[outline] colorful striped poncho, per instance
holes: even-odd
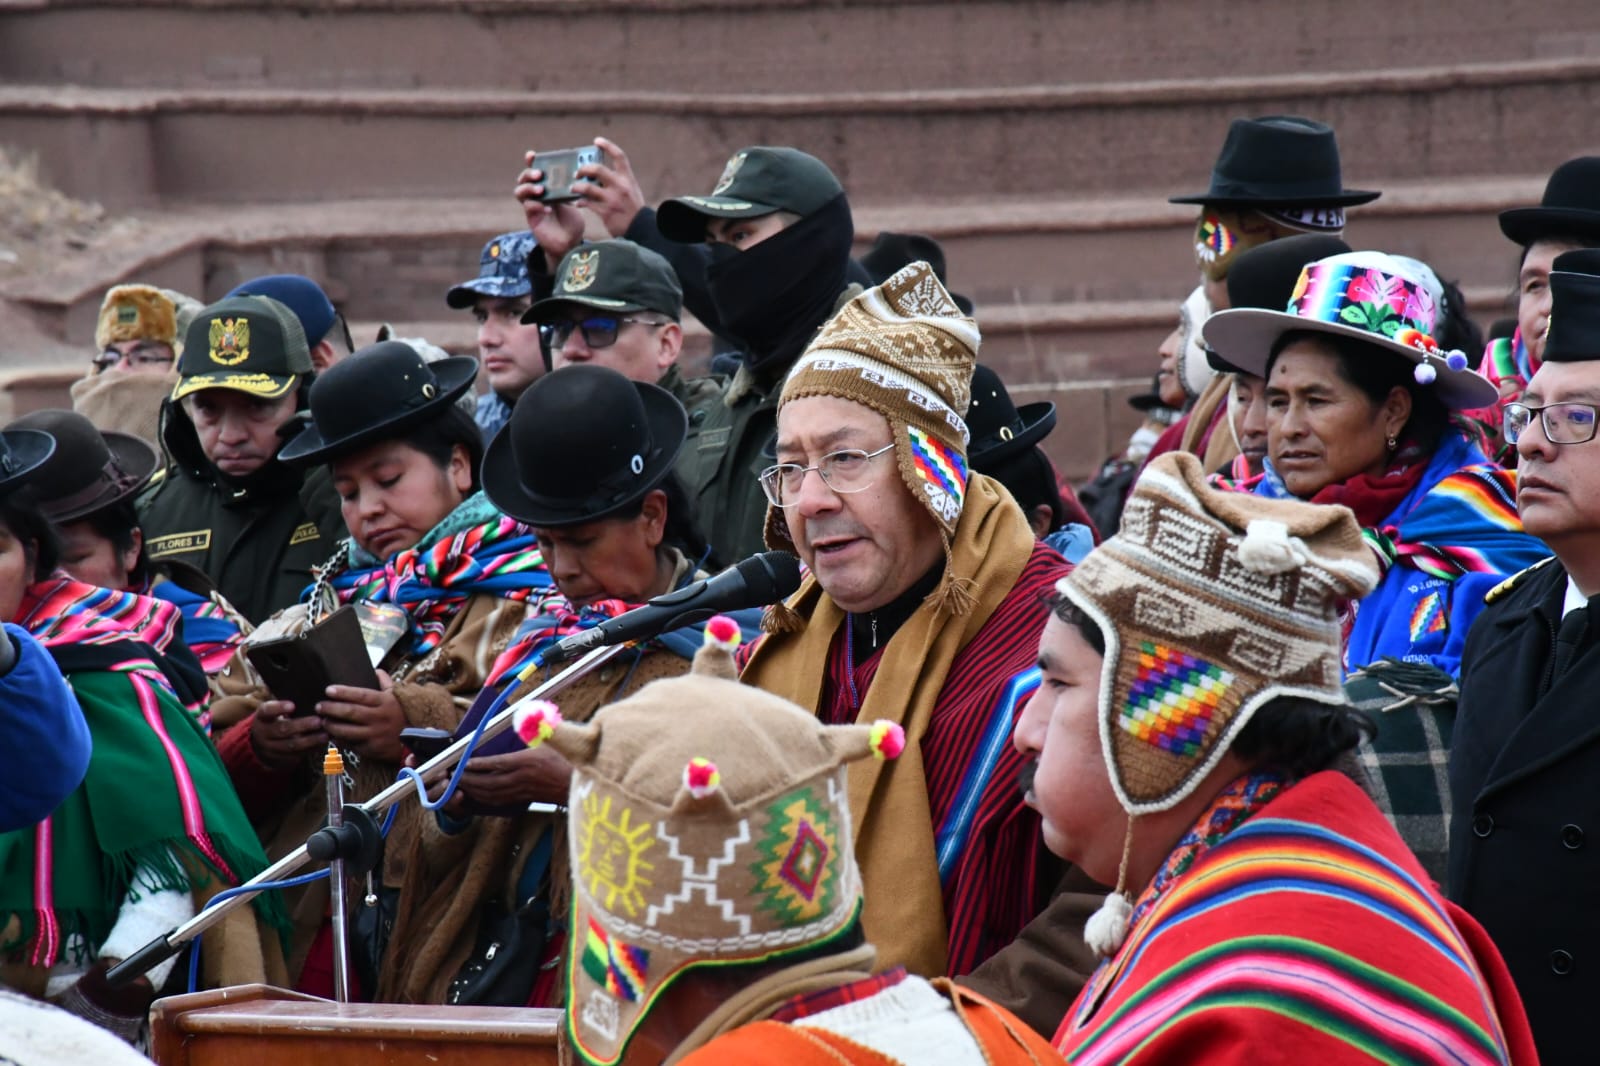
[[[1055,1044],[1075,1066],[1305,1062],[1325,1066],[1361,1063],[1525,1064],[1538,1061],[1525,1016],[1502,959],[1480,926],[1440,897],[1414,858],[1366,795],[1344,775],[1329,770],[1276,793],[1220,840],[1188,850],[1145,891],[1121,951],[1097,970],[1057,1032]],[[1221,806],[1240,799],[1241,779],[1195,822],[1198,830],[1210,823]]]

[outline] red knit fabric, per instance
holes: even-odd
[[[1023,805],[1017,778],[1025,759],[1007,743],[982,793],[967,845],[944,889],[943,898],[949,929],[949,974],[965,974],[1013,940],[1022,927],[1042,910],[1050,893],[1038,883],[1042,843],[1039,816]],[[1071,568],[1053,549],[1038,543],[1012,590],[975,637],[954,659],[922,744],[933,826],[941,825],[957,795],[962,776],[1004,687],[1014,676],[1034,666],[1048,612],[1043,599]],[[848,650],[843,627],[830,648],[821,702],[821,719],[830,724],[848,724],[857,718],[848,683]],[[864,702],[884,649],[864,649],[857,643],[854,676],[857,692]]]
[[[250,733],[255,717],[253,713],[216,737],[216,747],[248,817],[255,825],[281,810],[281,801],[293,792],[301,775],[298,769],[282,770],[271,768],[261,762],[250,742]]]

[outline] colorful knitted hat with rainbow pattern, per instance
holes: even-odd
[[[822,329],[794,366],[783,387],[778,408],[804,397],[831,396],[851,400],[878,412],[889,422],[899,471],[909,491],[927,509],[941,533],[948,563],[935,595],[957,615],[971,609],[968,585],[949,566],[950,546],[963,509],[969,472],[966,455],[970,436],[963,415],[968,408],[980,337],[975,321],[961,311],[927,262],[917,261],[848,302]],[[765,538],[769,548],[794,550],[780,510],[769,507]]]
[[[1135,815],[1170,809],[1187,797],[1218,761],[1258,708],[1278,696],[1297,696],[1327,703],[1343,703],[1340,609],[1370,591],[1378,580],[1377,564],[1348,508],[1266,498],[1210,486],[1198,458],[1175,452],[1152,461],[1133,488],[1119,532],[1088,555],[1057,589],[1095,621],[1106,639],[1106,664],[1099,701],[1101,742],[1115,790],[1123,807]]]
[[[535,703],[514,716],[518,735],[532,746],[548,744],[574,765],[568,812],[573,898],[567,966],[566,1023],[571,1045],[586,1063],[608,1065],[623,1059],[631,1038],[659,997],[685,972],[700,967],[772,962],[815,949],[853,929],[860,911],[862,889],[847,798],[846,763],[865,757],[893,758],[904,748],[904,732],[894,723],[830,727],[785,699],[736,681],[732,658],[740,633],[731,618],[712,618],[691,674],[646,685],[631,697],[604,707],[585,725],[565,722],[551,703]]]

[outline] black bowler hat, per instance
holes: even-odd
[[[1354,206],[1376,200],[1381,192],[1343,188],[1339,151],[1333,129],[1322,123],[1295,116],[1270,116],[1254,119],[1235,119],[1213,169],[1210,188],[1206,192],[1170,198],[1170,203],[1257,206],[1269,205],[1310,207]]]
[[[0,498],[36,479],[43,465],[56,449],[56,441],[48,434],[37,430],[8,428],[0,433]]]
[[[1545,237],[1572,237],[1600,242],[1600,157],[1585,156],[1570,160],[1557,167],[1548,180],[1540,206],[1505,210],[1498,215],[1501,231],[1514,242],[1525,247]]]
[[[672,394],[657,386],[633,381],[608,368],[584,363],[547,373],[518,398],[509,421],[489,444],[482,465],[482,488],[499,510],[531,526],[552,527],[577,525],[614,515],[657,487],[670,472],[688,434],[688,414]]]
[[[1600,249],[1584,249],[1563,253],[1554,259],[1549,277],[1552,304],[1542,360],[1546,362],[1563,362],[1600,360]]]
[[[974,367],[971,385],[971,397],[966,416],[970,437],[968,460],[970,466],[980,471],[1030,447],[1050,433],[1056,422],[1055,404],[1046,401],[1016,406],[998,375],[990,368],[979,364]]]
[[[452,357],[429,363],[409,344],[398,341],[386,341],[361,349],[317,376],[309,395],[311,422],[278,453],[282,461],[306,463],[322,461],[377,441],[399,437],[404,430],[443,414],[471,387],[479,368],[476,358]]]
[[[931,237],[919,234],[905,234],[883,231],[878,234],[872,247],[857,261],[877,285],[881,284],[900,270],[914,262],[923,261],[930,265],[939,281],[948,288],[945,256],[941,245]],[[971,316],[975,308],[969,297],[951,292],[951,298],[964,313]]]
[[[38,470],[36,494],[44,515],[56,523],[71,522],[130,498],[143,488],[157,469],[159,458],[155,450],[139,438],[125,433],[98,430],[88,418],[74,411],[56,409],[35,412],[13,421],[7,430],[30,430],[48,434],[55,442],[54,451]]]
[[[1230,308],[1256,308],[1281,311],[1287,307],[1302,271],[1307,264],[1334,255],[1349,253],[1353,249],[1341,238],[1320,234],[1302,234],[1278,239],[1246,250],[1231,264],[1226,282]],[[1246,373],[1219,353],[1206,347],[1208,365],[1220,373]]]

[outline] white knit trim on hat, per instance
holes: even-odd
[[[932,388],[912,375],[886,364],[851,351],[824,348],[810,350],[800,358],[790,372],[790,380],[810,367],[819,371],[852,370],[872,384],[905,392],[910,403],[944,419],[965,445],[970,442],[970,434],[964,418],[944,401]]]

